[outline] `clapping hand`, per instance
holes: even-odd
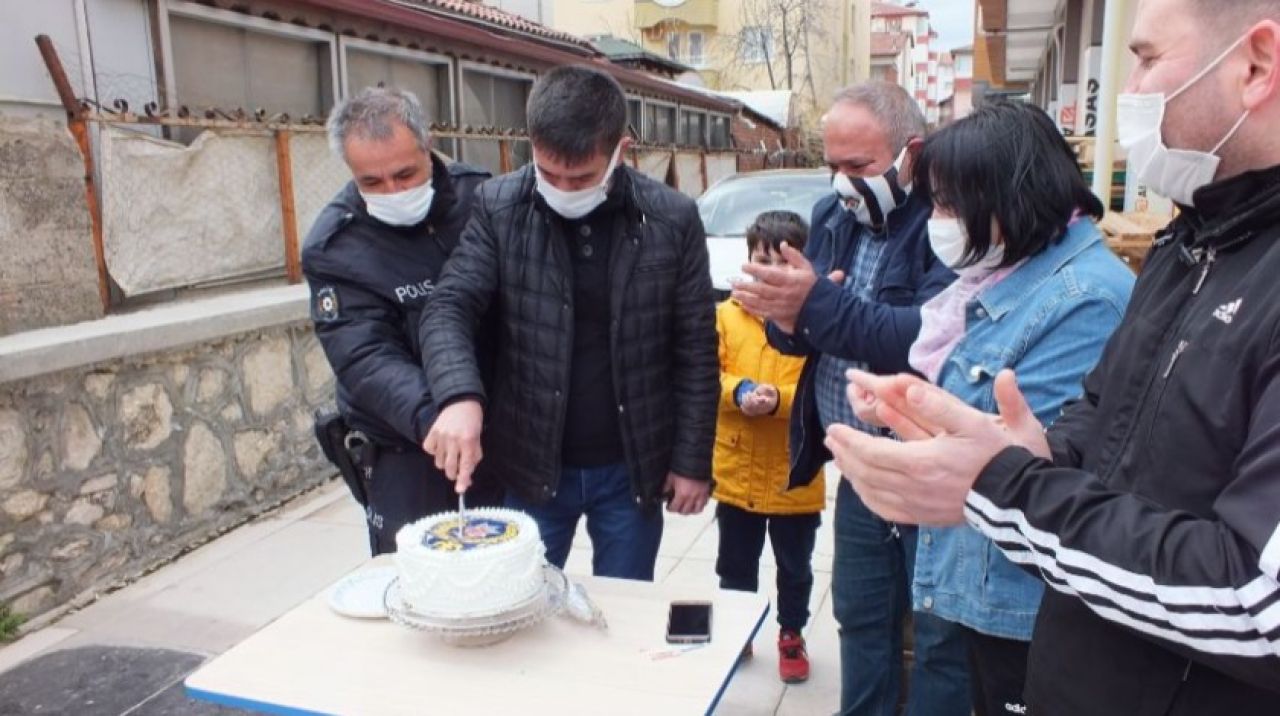
[[[886,427],[885,423],[881,420],[877,413],[878,402],[874,392],[858,383],[856,377],[858,371],[851,369],[846,372],[846,376],[849,381],[846,393],[847,397],[856,417],[860,422],[876,427],[882,428]]]
[[[897,433],[902,442],[871,436],[841,424],[830,427],[826,442],[843,474],[870,509],[886,520],[910,524],[951,525],[962,522],[964,501],[980,473],[1000,451],[1011,446],[1020,446],[1045,459],[1051,455],[1042,428],[1018,388],[1013,371],[1003,371],[996,379],[995,392],[1000,415],[990,415],[975,409],[936,386],[909,375],[881,377],[855,370],[850,376],[858,389],[874,394],[876,418]]]
[[[787,334],[794,334],[800,313],[813,287],[820,279],[812,264],[800,251],[784,243],[781,247],[781,254],[787,264],[783,266],[769,266],[751,263],[745,265],[741,268],[754,282],[734,282],[732,295],[748,312],[771,321]],[[823,278],[838,283],[844,282],[844,272],[836,271]]]

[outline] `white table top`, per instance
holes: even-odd
[[[758,594],[674,587],[651,583],[569,575],[587,589],[610,623],[606,632],[557,615],[496,645],[476,648],[451,647],[431,635],[383,620],[362,620],[340,616],[328,609],[325,589],[192,674],[185,683],[191,697],[277,714],[509,714],[638,714],[666,716],[711,713],[732,676],[742,647],[752,639],[770,610],[767,600]],[[705,599],[713,602],[712,643],[686,652],[665,642],[666,616],[670,600]]]

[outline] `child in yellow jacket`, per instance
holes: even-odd
[[[821,473],[806,487],[788,491],[789,458],[788,447],[789,415],[804,359],[783,355],[768,344],[763,320],[730,299],[717,308],[721,386],[714,463],[716,514],[720,532],[716,568],[721,588],[757,591],[760,558],[766,534],[770,537],[777,566],[780,678],[788,684],[807,680],[810,669],[802,632],[809,618],[808,604],[813,583],[811,560],[826,494]],[[746,233],[751,263],[782,265],[780,247],[783,242],[802,251],[809,231],[803,218],[790,211],[769,211],[758,216]]]

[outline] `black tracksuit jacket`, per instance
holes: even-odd
[[[1068,407],[1048,432],[1054,461],[1041,460],[1016,447],[1000,453],[979,478],[966,504],[967,519],[1017,561],[1049,584],[1035,628],[1028,668],[1027,695],[1031,712],[1041,716],[1280,714],[1280,256],[1280,167],[1235,177],[1201,189],[1188,209],[1157,239],[1122,322],[1084,386],[1084,397]]]

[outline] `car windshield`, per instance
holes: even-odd
[[[828,174],[818,172],[797,172],[788,174],[747,175],[723,182],[713,187],[698,200],[699,209],[707,234],[711,236],[741,236],[759,213],[771,210],[790,210],[809,221],[814,204],[831,190]]]

